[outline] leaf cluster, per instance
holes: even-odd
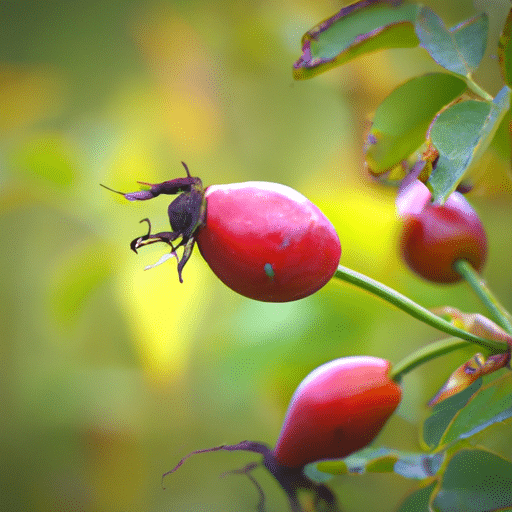
[[[409,172],[416,172],[431,190],[434,202],[442,204],[454,190],[468,186],[483,154],[489,146],[500,126],[507,126],[510,119],[510,103],[512,72],[511,13],[507,18],[500,40],[498,51],[500,67],[504,85],[494,98],[480,87],[472,78],[486,51],[489,23],[486,13],[481,13],[450,28],[429,8],[420,4],[380,0],[362,0],[347,7],[308,31],[302,38],[302,56],[294,63],[294,78],[306,79],[345,63],[363,54],[389,48],[409,48],[418,46],[425,49],[443,71],[416,77],[396,88],[378,107],[365,142],[366,163],[370,172],[384,181],[395,183],[401,181]]]

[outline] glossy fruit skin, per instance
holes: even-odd
[[[206,190],[206,218],[194,235],[202,256],[219,279],[234,291],[252,299],[269,302],[286,302],[303,298],[322,288],[332,277],[339,263],[342,248],[337,234],[331,223],[318,208],[298,192],[284,185],[264,182],[247,182],[234,184],[209,186]]]
[[[419,212],[406,215],[400,241],[400,248],[403,259],[412,270],[425,279],[437,283],[454,283],[462,279],[460,275],[452,265],[459,259],[466,259],[476,271],[481,271],[485,263],[487,254],[487,239],[485,231],[479,217],[464,197],[459,192],[453,192],[443,205],[437,205],[427,202]]]
[[[283,466],[295,468],[323,459],[343,458],[367,445],[375,438],[401,401],[402,393],[400,386],[389,378],[390,364],[388,360],[367,356],[357,356],[337,359],[317,368],[306,377],[299,386],[292,397],[274,453],[276,461]]]

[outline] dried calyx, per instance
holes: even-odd
[[[307,491],[312,495],[316,510],[323,510],[330,512],[340,512],[336,498],[327,486],[314,482],[305,476],[302,468],[292,468],[284,466],[276,460],[272,449],[263,443],[252,441],[243,441],[234,445],[222,445],[210,448],[194,451],[182,458],[174,468],[162,475],[162,485],[165,477],[180,468],[184,461],[193,455],[218,451],[247,451],[263,455],[263,464],[253,462],[240,469],[229,471],[221,475],[236,474],[246,475],[255,486],[259,495],[257,510],[261,512],[265,512],[265,493],[254,477],[250,474],[252,470],[262,465],[273,475],[286,494],[292,512],[303,512],[298,496],[301,491]]]
[[[141,182],[137,183],[150,188],[134,192],[126,193],[117,191],[103,185],[107,189],[122,195],[128,200],[132,201],[153,199],[161,194],[172,195],[181,194],[169,204],[168,214],[172,231],[162,232],[151,234],[151,222],[146,218],[140,222],[148,222],[148,233],[133,240],[130,244],[131,249],[135,252],[141,247],[159,242],[167,243],[171,248],[171,252],[165,255],[156,263],[145,268],[152,268],[163,263],[169,258],[174,257],[178,260],[178,273],[180,282],[183,282],[182,271],[192,253],[195,243],[194,233],[200,225],[204,222],[206,210],[206,204],[202,182],[200,178],[191,176],[187,165],[182,162],[187,174],[185,178],[178,178],[156,184]],[[184,247],[181,260],[178,256],[176,251],[179,247]],[[182,238],[176,246],[174,242],[180,238]]]

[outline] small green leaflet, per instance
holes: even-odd
[[[434,406],[432,415],[423,423],[423,442],[432,449],[436,448],[439,444],[446,430],[457,413],[467,404],[469,400],[480,388],[483,380],[479,379],[469,387],[463,391],[445,400]]]
[[[512,85],[512,8],[507,17],[498,45],[498,55],[501,73],[503,79],[508,86]]]
[[[407,159],[425,143],[426,133],[434,117],[445,105],[449,104],[464,92],[466,85],[462,78],[446,73],[433,73],[413,78],[396,88],[379,106],[376,112],[365,144],[366,162],[370,171],[375,175],[380,175],[389,171],[395,166]]]
[[[423,7],[419,13],[414,26],[421,46],[427,50],[431,56],[439,65],[452,72],[465,77],[470,75],[478,66],[485,52],[486,47],[489,21],[486,14],[482,13],[455,26],[450,29],[446,28],[442,20],[429,8]]]
[[[303,54],[300,59],[295,62],[293,71],[295,79],[307,79],[351,60],[360,55],[386,48],[401,47],[414,47],[418,45],[418,39],[414,31],[414,22],[421,6],[390,0],[362,0],[340,10],[337,14],[325,20],[308,31],[302,38],[302,50]]]
[[[456,103],[436,116],[429,130],[431,142],[439,153],[439,160],[427,183],[432,193],[435,204],[442,204],[455,189],[460,182],[478,163],[481,157],[490,144],[498,128],[510,107],[511,88],[504,86],[492,102],[471,100]]]
[[[433,501],[433,510],[440,512],[489,512],[507,509],[508,511],[512,505],[512,463],[490,452],[474,449],[476,450],[462,450],[456,453],[450,460],[442,478],[442,485]]]
[[[487,428],[499,422],[510,421],[512,417],[512,373],[508,372],[483,387],[481,378],[463,391],[441,402],[434,407],[432,415],[423,423],[423,441],[432,449],[438,450],[453,447],[457,443],[472,437]]]
[[[438,483],[436,480],[429,485],[418,490],[410,494],[402,503],[397,512],[431,512],[431,509],[429,505],[431,500],[431,496],[436,487]]]
[[[498,422],[509,421],[512,419],[512,373],[508,372],[506,374],[480,389],[458,413],[448,427],[442,438],[442,444],[452,444],[457,441],[467,439]]]
[[[423,479],[435,475],[441,465],[445,455],[441,453],[432,455],[425,453],[412,453],[389,449],[384,447],[376,449],[370,447],[359,451],[343,459],[321,461],[306,466],[305,471],[307,476],[320,483],[327,481],[334,475],[347,474],[380,473],[388,473],[393,472],[410,479]]]
[[[436,62],[451,72],[467,77],[477,68],[485,52],[489,25],[487,15],[482,13],[451,28],[446,28],[442,20],[430,9],[420,4],[407,3],[400,0],[361,0],[343,8],[339,12],[310,29],[302,38],[302,56],[293,64],[294,79],[306,79],[345,63],[361,55],[388,48],[410,48],[420,45],[425,48]]]
[[[402,503],[397,512],[487,512],[511,510],[512,504],[512,463],[488,451],[478,449],[466,450],[457,451],[448,462],[444,471],[432,479],[427,480],[428,485],[410,494]]]

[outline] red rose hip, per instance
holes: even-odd
[[[331,223],[317,207],[298,192],[284,185],[262,182],[248,182],[235,184],[209,186],[206,191],[206,219],[197,230],[196,239],[200,251],[210,267],[220,280],[233,290],[252,299],[273,302],[291,301],[305,297],[317,291],[330,280],[337,268],[341,253],[341,246],[335,230]]]
[[[381,430],[388,419],[400,403],[402,394],[400,386],[389,377],[390,365],[388,360],[367,356],[357,356],[338,359],[322,365],[309,374],[298,387],[291,400],[280,435],[274,450],[275,459],[280,464],[287,467],[301,467],[316,460],[343,458],[369,444]]]
[[[409,214],[405,211],[405,218],[400,241],[400,248],[403,259],[412,270],[425,279],[437,283],[453,283],[463,279],[454,267],[454,263],[460,259],[467,260],[478,272],[483,268],[487,254],[487,240],[485,231],[479,217],[464,197],[459,192],[453,192],[443,205],[435,205],[427,201],[419,211]],[[423,203],[422,185],[418,185],[414,184]]]

